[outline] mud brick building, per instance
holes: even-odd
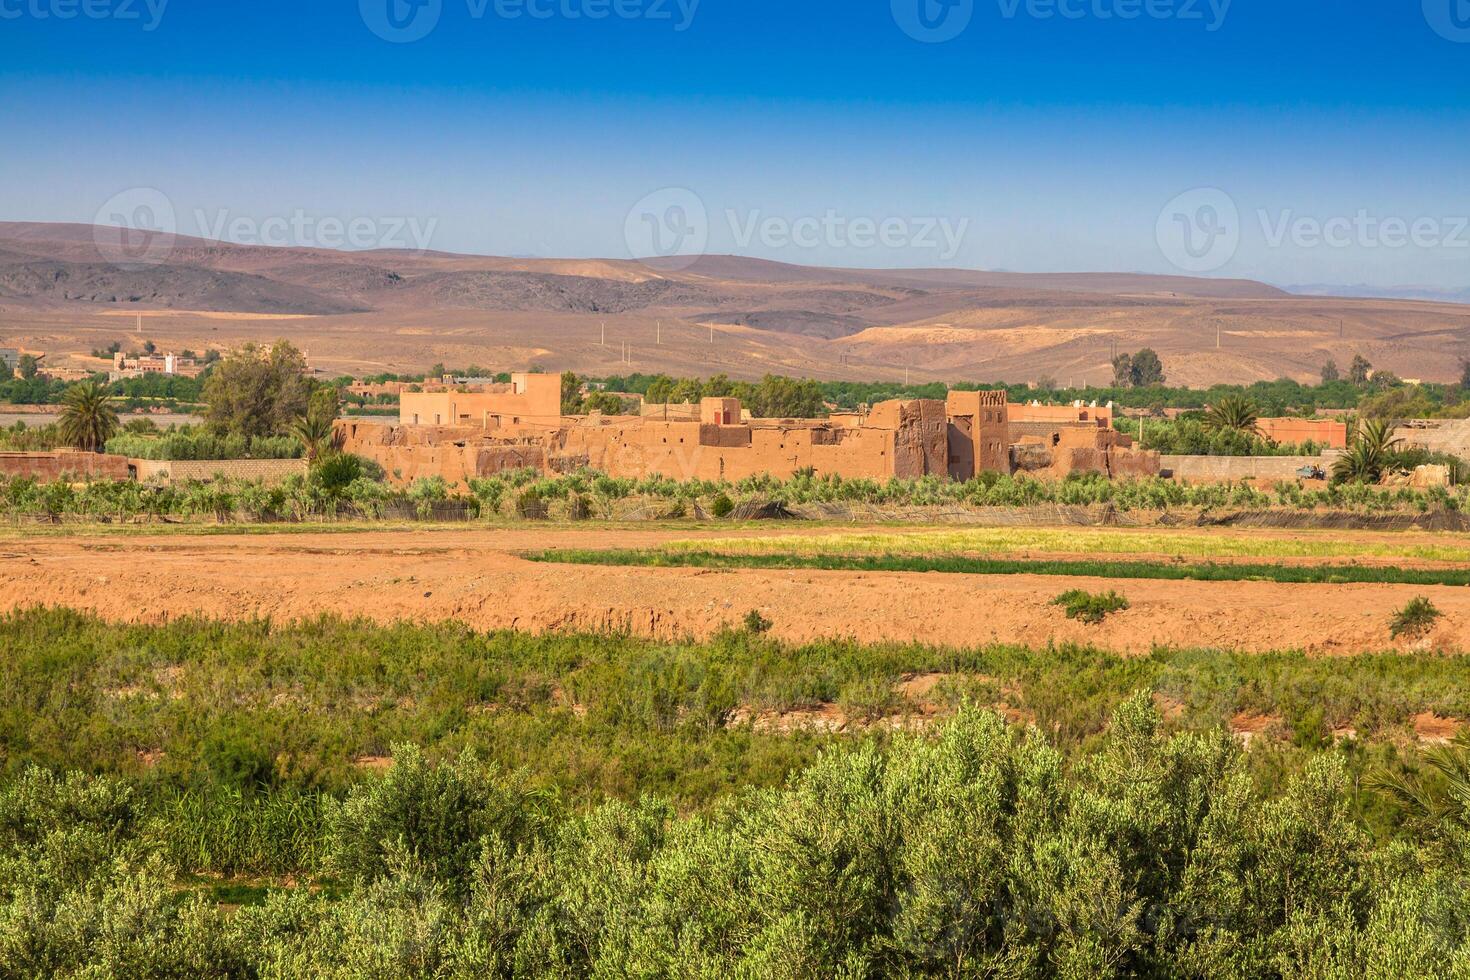
[[[403,393],[398,425],[354,419],[337,422],[345,449],[376,461],[395,482],[438,475],[455,485],[523,466],[558,473],[590,468],[618,477],[664,476],[679,480],[738,480],[762,474],[784,479],[806,470],[822,475],[881,480],[934,476],[965,480],[984,472],[1015,472],[1018,437],[1026,444],[1019,467],[1052,477],[1077,472],[1125,475],[1158,474],[1158,455],[1134,450],[1129,440],[1111,428],[1111,411],[1065,406],[1051,414],[1009,404],[1004,391],[951,392],[945,401],[918,399],[881,402],[865,413],[840,413],[826,419],[747,419],[738,399],[702,399],[697,412],[626,416],[561,416],[559,377],[519,373],[508,386]],[[1021,433],[1014,412],[1025,409]]]

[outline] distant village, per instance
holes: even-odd
[[[348,405],[359,408],[336,419],[333,439],[342,450],[378,465],[388,482],[406,486],[422,478],[440,478],[452,487],[467,487],[470,481],[528,467],[549,474],[592,470],[616,477],[736,481],[757,476],[785,479],[798,474],[879,480],[933,478],[967,481],[985,474],[1024,474],[1051,481],[1087,474],[1112,479],[1167,477],[1194,482],[1326,479],[1334,458],[1348,449],[1351,433],[1341,411],[1324,418],[1264,417],[1251,419],[1249,435],[1274,444],[1311,447],[1313,455],[1164,454],[1138,445],[1150,419],[1178,420],[1181,408],[1119,409],[1113,403],[1012,401],[1005,390],[951,390],[942,398],[895,398],[847,410],[828,404],[822,417],[760,417],[737,397],[708,397],[666,402],[581,381],[575,408],[568,411],[564,375],[528,372],[490,378],[449,376],[420,380],[340,379],[332,383]],[[218,460],[212,469],[201,460],[173,467],[131,458],[83,458],[62,451],[0,454],[0,475],[128,479],[208,479],[210,474],[275,480],[303,470],[301,460]],[[159,351],[149,343],[144,350],[93,352],[109,356],[108,383],[154,378],[199,379],[221,354]],[[1401,438],[1428,451],[1470,456],[1470,425],[1453,420],[1418,420],[1402,425]],[[7,375],[75,382],[45,364],[45,355],[0,347],[0,367]],[[1421,482],[1450,482],[1430,473]],[[1130,433],[1114,423],[1128,418]]]

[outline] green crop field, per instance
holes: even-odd
[[[904,531],[890,530],[762,537],[704,539],[671,543],[667,550],[702,551],[736,554],[951,555],[1037,553],[1094,554],[1146,554],[1192,558],[1369,558],[1470,563],[1470,537],[1458,534],[1406,535],[1365,539],[1348,537],[1333,531],[1292,531],[1291,535],[1245,534],[1218,529],[1187,531],[1076,528],[971,528]]]
[[[526,556],[536,561],[597,566],[623,566],[834,570],[860,572],[933,572],[976,575],[1015,575],[1019,574],[1153,580],[1246,581],[1330,584],[1363,583],[1461,586],[1470,585],[1470,568],[1403,568],[1385,565],[1321,565],[1237,563],[1198,563],[1080,559],[1066,560],[1041,560],[891,553],[847,555],[822,551],[789,553],[756,551],[731,553],[675,548],[642,550],[553,549]]]

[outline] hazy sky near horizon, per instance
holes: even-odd
[[[844,266],[953,266],[1024,271],[1141,271],[1253,277],[1281,284],[1470,285],[1470,0],[311,0],[0,0],[0,219],[89,222],[164,201],[179,232],[279,244],[419,247],[489,254],[616,257],[674,248]]]

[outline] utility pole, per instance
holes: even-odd
[[[661,346],[661,319],[656,322],[656,343]]]
[[[1217,349],[1221,349],[1222,345],[1222,329],[1221,325],[1217,323],[1217,343],[1216,345]]]
[[[606,345],[606,326],[605,321],[601,321],[601,345],[605,347]]]

